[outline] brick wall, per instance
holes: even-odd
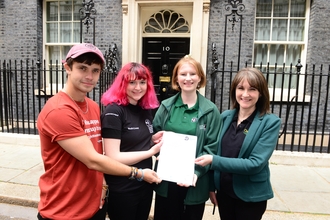
[[[0,10],[0,60],[15,60],[28,59],[33,60],[42,59],[43,45],[42,24],[42,0],[34,1],[36,0],[12,0],[10,1],[3,1]],[[107,50],[110,44],[114,41],[121,50],[122,34],[122,18],[121,1],[98,0],[94,1],[97,12],[95,22],[96,27],[95,36],[95,44],[103,51]],[[84,42],[93,42],[93,28],[91,27],[88,34],[85,34]]]
[[[38,40],[37,42],[38,31],[41,27],[38,23],[36,18],[38,9],[37,5],[37,1],[28,0],[24,1],[20,0],[13,0],[11,1],[4,1],[1,10],[0,20],[1,20],[0,44],[0,48],[1,60],[6,59],[35,59],[37,56]]]
[[[330,2],[327,0],[311,0],[311,7],[309,28],[308,37],[307,63],[311,65],[312,64],[320,64],[329,65],[330,63],[329,57],[330,45],[330,25],[329,20],[330,6]]]

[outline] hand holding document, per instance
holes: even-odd
[[[158,164],[157,173],[160,179],[189,185],[193,185],[194,168],[197,140],[197,136],[181,134],[172,132],[165,131],[163,135],[163,144],[161,148],[160,153]]]

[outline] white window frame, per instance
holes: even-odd
[[[270,18],[272,22],[274,18],[275,19],[284,19],[288,20],[288,24],[287,28],[289,29],[290,19],[305,19],[304,26],[303,41],[292,41],[286,40],[286,41],[258,40],[254,39],[254,46],[257,44],[264,44],[268,45],[267,58],[267,63],[262,63],[262,67],[266,67],[268,63],[270,68],[275,68],[275,62],[271,62],[270,57],[270,45],[284,45],[285,49],[285,53],[283,57],[283,63],[277,63],[277,68],[282,68],[287,55],[286,51],[288,45],[300,45],[301,49],[300,62],[303,66],[306,65],[307,50],[308,40],[308,33],[310,9],[310,0],[305,0],[305,17],[291,17],[293,18],[287,17],[273,17],[273,12],[270,17],[257,17],[257,14],[255,14],[255,23],[254,27],[255,27],[254,33],[256,33],[256,23],[257,19],[268,19]],[[292,88],[291,89],[285,88],[283,90],[280,88],[269,88],[270,95],[271,101],[290,101],[296,94],[296,89]],[[303,87],[305,79],[304,74],[304,66],[300,72],[299,78],[298,93],[297,101],[300,102],[304,101],[309,103],[310,97],[305,95],[305,100],[303,96],[298,94],[304,94],[304,87]],[[292,71],[297,71],[295,66],[298,61],[297,59],[296,61],[292,61]],[[285,63],[285,68],[289,70],[291,63]],[[272,0],[272,12],[274,7],[274,1],[276,0]],[[286,39],[289,39],[289,30],[287,33]],[[255,62],[255,55],[253,51],[253,62]],[[255,63],[257,68],[261,63]],[[290,12],[290,6],[288,10],[288,17]],[[272,35],[272,27],[270,34],[270,39]],[[292,0],[288,0],[290,5]],[[273,97],[274,92],[275,93],[274,100]],[[258,1],[256,0],[256,7]]]
[[[68,2],[68,0],[44,0],[43,3],[43,52],[45,63],[45,68],[47,71],[44,88],[43,87],[44,91],[47,95],[54,94],[58,91],[61,90],[66,81],[66,74],[65,72],[62,79],[62,61],[65,57],[69,49],[75,44],[80,43],[80,34],[78,38],[74,34],[74,30],[73,25],[80,25],[80,20],[74,20],[74,7],[72,7],[71,14],[72,21],[68,20],[62,21],[60,19],[60,7],[58,7],[58,16],[56,21],[47,21],[47,2],[61,2],[65,1]],[[60,73],[58,76],[59,84],[53,82],[51,83],[49,72],[51,67],[50,62],[51,58],[50,55],[50,51],[52,47],[58,51],[56,57],[52,62],[52,68],[54,71],[57,67]],[[71,24],[71,29],[70,38],[69,42],[61,42],[61,35],[60,24],[65,24],[63,23],[67,23]],[[57,35],[57,40],[54,42],[48,42],[47,33],[48,35],[48,27],[47,25],[52,23],[57,25],[58,30]],[[73,6],[74,3],[81,5],[81,1],[74,0],[70,0]],[[77,38],[74,41],[74,36]],[[56,67],[56,61],[58,62]]]

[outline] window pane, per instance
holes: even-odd
[[[73,42],[80,42],[80,22],[74,22],[73,25]]]
[[[145,29],[147,33],[160,33],[162,29],[162,28],[159,24],[155,19],[156,18],[150,18],[149,21],[148,20],[145,26]]]
[[[265,44],[256,44],[254,48],[254,51],[255,63],[257,65],[261,64],[259,63],[266,64],[267,62],[267,58],[268,46]]]
[[[189,31],[189,25],[184,18],[181,18],[177,20],[176,23],[172,26],[172,30],[168,30],[168,33],[172,33],[170,32],[177,33],[188,33]],[[165,33],[164,31],[163,29],[163,33]]]
[[[285,49],[284,45],[271,45],[270,48],[270,56],[269,61],[272,65],[276,63],[280,65],[282,65],[284,62],[284,55]]]
[[[75,4],[74,6],[73,19],[78,21],[79,19],[80,21],[80,15],[79,11],[82,7],[82,5],[80,4]]]
[[[63,58],[64,60],[67,53],[68,53],[72,46],[63,46],[62,49]]]
[[[293,17],[305,17],[305,4],[306,6],[305,0],[291,0],[291,7],[290,16]]]
[[[292,41],[303,41],[304,39],[304,28],[305,20],[297,19],[292,19],[291,21],[290,19],[290,23],[289,40]]]
[[[272,1],[266,0],[258,0],[257,3],[256,17],[271,17]]]
[[[290,70],[291,69],[287,68],[283,69],[282,66],[276,69],[276,76],[275,88],[292,89],[296,89],[297,76],[292,74],[288,74]],[[274,87],[274,80],[275,78],[271,78],[268,82],[269,87]],[[283,71],[287,74],[282,74],[283,72]],[[275,75],[272,76],[275,77]],[[284,75],[284,80],[283,78]],[[285,95],[284,97],[286,97]]]
[[[60,65],[63,59],[64,60],[66,56],[67,52],[68,53],[72,46],[47,46],[48,56],[51,61],[52,59],[52,62],[54,65],[57,60]]]
[[[273,22],[272,36],[272,40],[277,41],[284,41],[286,40],[287,32],[287,19],[274,19]]]
[[[269,87],[272,88],[297,89],[297,76],[294,74],[285,74],[283,76],[282,72],[289,73],[291,70],[293,73],[297,72],[295,66],[299,59],[301,58],[305,44],[304,33],[309,30],[305,26],[307,8],[306,4],[306,0],[256,0],[256,17],[254,55],[254,60],[256,66],[261,64],[266,65],[269,63],[270,73],[267,78]],[[260,41],[266,41],[267,43],[259,45]],[[292,63],[292,69],[289,68]]]
[[[262,69],[264,69],[263,72],[263,73],[267,73],[265,72],[269,71],[268,74],[264,74],[265,77],[268,83],[268,88],[275,88],[276,85],[274,81],[275,81],[275,77],[274,68],[273,66],[269,66],[268,70],[266,66]]]
[[[289,0],[275,0],[274,3],[274,9],[273,16],[276,17],[288,17]]]
[[[63,21],[71,21],[72,19],[72,6],[71,1],[60,1],[60,20]]]
[[[60,30],[61,43],[70,43],[71,41],[71,25],[73,24],[69,23],[61,23],[60,26],[61,27]]]
[[[269,19],[257,19],[256,22],[255,40],[270,40],[270,34],[271,20]]]
[[[51,60],[53,64],[57,61],[55,60],[58,60],[58,62],[61,62],[60,53],[59,47],[53,46],[49,46],[48,49],[48,56],[50,60]]]
[[[171,10],[161,10],[151,16],[144,26],[144,32],[147,33],[188,33],[190,32],[189,25],[187,21],[182,15]]]
[[[57,43],[58,41],[58,37],[57,35],[58,31],[58,27],[57,23],[51,23],[47,24],[47,43]]]
[[[47,2],[47,21],[57,21],[58,19],[58,7],[57,2]]]
[[[302,50],[302,46],[300,45],[288,45],[287,48],[286,62],[287,64],[291,64],[292,63],[294,67],[298,61],[298,59],[300,59],[301,54]]]

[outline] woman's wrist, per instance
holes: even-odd
[[[103,185],[102,188],[102,190],[107,191],[108,189],[108,185]]]
[[[135,180],[142,181],[144,178],[144,173],[143,169],[139,168],[139,169],[135,167],[132,166],[131,168],[131,172],[128,178],[131,180],[137,179]]]
[[[138,173],[136,177],[136,180],[139,181],[143,181],[144,177],[144,173],[143,169],[140,168],[137,170],[141,172],[139,172]],[[140,175],[138,174],[140,173]]]
[[[138,173],[138,169],[136,167],[132,166],[131,169],[130,175],[127,177],[131,180],[136,179],[136,177]]]

